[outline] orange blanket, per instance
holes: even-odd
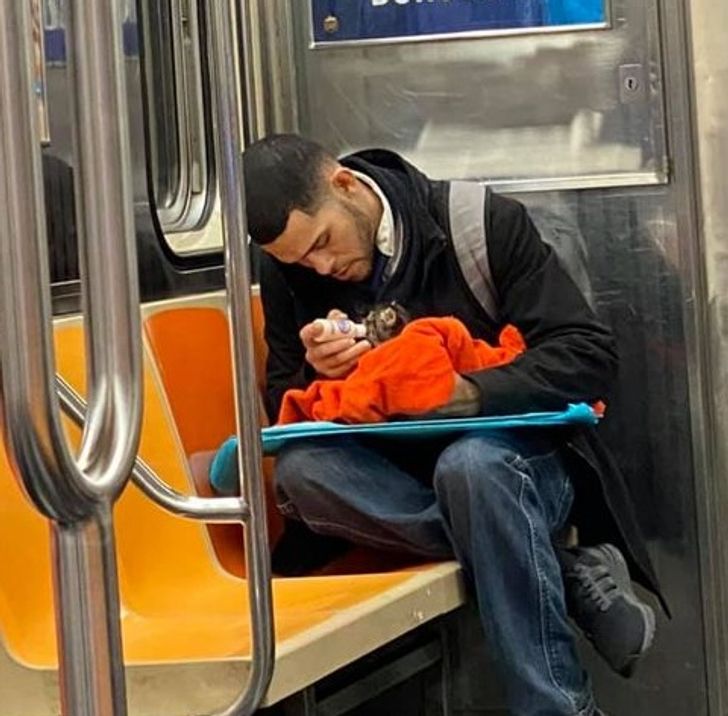
[[[294,389],[285,392],[277,424],[284,424],[309,420],[325,420],[351,423],[382,422],[392,415],[415,415],[427,413],[445,405],[453,394],[456,373],[463,374],[509,363],[525,350],[525,343],[518,329],[506,325],[499,337],[499,345],[494,347],[484,341],[473,339],[464,325],[454,317],[417,319],[408,324],[400,335],[378,346],[364,355],[353,372],[344,379],[317,379],[306,390]]]

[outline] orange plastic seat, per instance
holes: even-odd
[[[185,454],[189,461],[197,494],[210,496],[212,492],[207,477],[207,468],[214,452],[236,430],[232,383],[232,369],[227,318],[222,310],[214,307],[167,308],[151,313],[144,322],[144,328]],[[228,525],[208,525],[215,552],[223,567],[232,573],[241,576],[245,574],[241,527]],[[268,530],[273,544],[282,530],[282,519],[274,506],[272,491],[273,460],[265,459],[263,467],[266,477]],[[262,376],[264,370],[262,344],[256,352],[258,376]],[[263,327],[259,302],[255,302],[256,325]],[[265,420],[261,410],[260,420]]]
[[[167,514],[130,483],[114,508],[125,660],[129,665],[207,665],[234,660],[243,668],[233,680],[237,684],[246,670],[251,648],[246,584],[242,576],[242,544],[237,527],[227,543],[239,566],[230,570],[232,556],[220,561],[205,525]],[[464,600],[457,564],[448,563],[377,573],[274,580],[277,663],[268,703],[278,700],[416,626],[420,622],[457,607]],[[210,351],[211,342],[227,335],[224,316],[216,308],[186,309],[184,323],[170,322],[169,326],[197,332],[199,355],[185,354],[190,376],[203,372],[210,383],[209,393],[187,381],[182,367],[177,378],[189,391],[169,398],[171,382],[160,383],[159,376],[170,375],[170,365],[160,358],[159,345],[175,347],[176,331],[147,330],[154,353],[145,347],[144,394],[145,402],[140,455],[173,489],[190,494],[196,489],[186,455],[215,448],[231,431],[232,411],[230,393],[223,390],[225,358]],[[3,446],[0,450],[0,641],[13,661],[34,669],[55,669],[57,665],[52,598],[49,527],[22,494]],[[84,380],[83,333],[78,321],[63,321],[56,329],[58,371],[83,394]],[[184,405],[198,412],[198,425],[182,417]],[[129,678],[144,683],[144,670],[131,669]]]

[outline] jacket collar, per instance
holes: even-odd
[[[429,247],[448,244],[444,227],[436,221],[435,216],[446,218],[447,214],[441,211],[441,199],[433,190],[433,183],[419,170],[395,152],[383,149],[369,149],[348,155],[339,159],[342,165],[371,177],[377,184],[390,202],[396,221],[402,223],[405,241],[409,241],[414,236],[418,237]]]

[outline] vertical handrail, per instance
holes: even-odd
[[[265,694],[271,678],[274,658],[273,618],[270,557],[268,548],[259,423],[257,387],[253,346],[249,264],[242,164],[242,141],[238,115],[241,99],[236,70],[236,17],[232,0],[221,0],[210,4],[211,20],[209,24],[215,106],[216,152],[223,221],[228,309],[233,357],[239,470],[242,494],[249,506],[249,516],[244,526],[253,652],[250,680],[238,699],[223,712],[223,716],[247,716],[257,708]],[[248,19],[244,0],[240,2],[243,47],[249,43]]]
[[[265,128],[267,124],[266,108],[263,96],[263,80],[262,75],[265,67],[264,58],[261,52],[261,8],[258,0],[233,0],[240,11],[238,27],[242,35],[238,44],[240,95],[241,103],[242,137],[246,143],[251,143],[265,134]]]
[[[62,429],[55,385],[42,170],[32,78],[31,31],[28,2],[0,0],[0,208],[7,230],[0,238],[0,275],[2,279],[0,315],[3,426],[7,445],[25,490],[38,509],[51,520],[62,704],[63,713],[74,716],[126,715],[126,704],[119,618],[119,604],[111,507],[129,476],[138,447],[142,405],[140,328],[120,10],[118,0],[72,3],[74,103],[77,125],[77,216],[79,220],[88,359],[89,411],[77,460],[72,456]]]

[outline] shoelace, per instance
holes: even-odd
[[[603,565],[590,566],[583,564],[577,564],[572,571],[578,582],[577,591],[578,597],[589,599],[603,612],[607,611],[613,603],[613,595],[619,589],[608,568]]]

